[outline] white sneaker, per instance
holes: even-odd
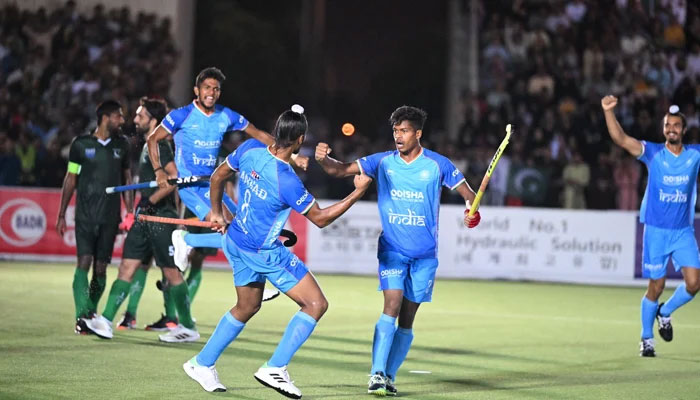
[[[196,330],[187,328],[182,325],[179,325],[174,329],[165,334],[159,335],[159,340],[165,342],[173,343],[194,342],[200,339],[200,334]]]
[[[279,296],[281,292],[279,290],[275,289],[264,289],[262,299],[262,301],[268,301],[273,299]]]
[[[219,380],[218,374],[214,366],[208,367],[197,365],[194,358],[183,364],[183,368],[188,376],[199,383],[206,392],[225,392],[226,388]]]
[[[274,389],[281,394],[289,398],[298,399],[302,397],[301,391],[294,385],[289,376],[286,366],[282,367],[269,367],[266,362],[254,375],[255,379],[263,385]]]
[[[86,318],[82,318],[82,319],[90,330],[92,330],[95,334],[101,338],[106,339],[112,339],[113,335],[112,322],[107,319],[101,315],[96,315],[90,319]]]
[[[173,256],[175,264],[182,273],[187,269],[188,265],[188,256],[192,248],[185,242],[184,237],[188,232],[184,230],[176,229],[178,230],[174,230],[171,236],[172,241],[174,250],[174,254]]]

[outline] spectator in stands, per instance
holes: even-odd
[[[0,186],[14,186],[19,185],[20,181],[21,167],[21,161],[16,155],[14,149],[14,142],[4,132],[0,132]]]
[[[563,176],[564,184],[562,200],[562,207],[569,209],[586,209],[586,203],[585,192],[590,180],[590,168],[583,160],[579,151],[574,151],[572,155],[572,159],[566,166],[563,171]]]

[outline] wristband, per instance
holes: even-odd
[[[158,171],[159,170],[163,170],[165,169],[161,166],[159,167],[154,169],[154,173]]]

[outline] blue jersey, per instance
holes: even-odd
[[[243,130],[248,126],[248,122],[243,116],[228,108],[220,105],[215,105],[215,110],[213,114],[207,116],[194,102],[186,106],[171,111],[162,121],[161,126],[174,136],[175,148],[175,162],[178,172],[178,176],[211,175],[217,165],[217,158],[222,139],[225,132],[235,130]]]
[[[357,160],[361,171],[375,180],[377,186],[379,211],[383,230],[379,239],[379,251],[394,251],[408,257],[419,258],[435,258],[437,254],[439,210],[442,185],[454,189],[466,180],[463,175],[445,156],[423,148],[421,154],[409,164],[401,158],[398,151],[390,151],[371,155]]]
[[[228,230],[228,235],[240,248],[251,251],[275,249],[283,244],[277,239],[289,216],[292,209],[302,214],[307,213],[316,201],[305,187],[290,165],[271,154],[266,145],[256,139],[248,139],[225,159],[230,168],[239,172],[238,202],[238,212]]]
[[[663,143],[655,143],[642,141],[643,151],[639,158],[648,168],[648,180],[647,185],[640,209],[640,223],[667,229],[678,229],[693,226],[694,210],[696,201],[698,169],[700,165],[700,145],[686,145],[678,157],[670,152]]]

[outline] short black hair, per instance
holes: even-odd
[[[390,126],[393,127],[400,124],[404,121],[409,121],[415,130],[422,130],[427,119],[427,112],[417,107],[409,106],[403,105],[405,106],[398,107],[391,115],[389,119]]]
[[[109,99],[111,100],[106,100],[99,104],[96,109],[97,123],[100,124],[104,115],[108,117],[113,113],[117,112],[121,109],[121,105],[118,101]]]
[[[144,107],[151,116],[152,118],[156,119],[158,125],[167,114],[167,106],[164,100],[155,98],[149,98],[144,96],[140,100],[140,105]]]
[[[666,117],[671,116],[680,117],[682,122],[682,129],[686,129],[687,123],[686,117],[680,110],[676,112],[671,112],[671,110],[669,110],[665,116]]]
[[[226,79],[225,75],[223,74],[221,70],[215,67],[209,67],[204,69],[197,75],[195,83],[198,88],[202,84],[205,79],[211,78],[216,79],[222,85]]]
[[[306,134],[308,127],[308,123],[305,115],[291,110],[286,110],[278,118],[273,129],[273,134],[277,146],[283,148],[291,146],[300,137]]]

